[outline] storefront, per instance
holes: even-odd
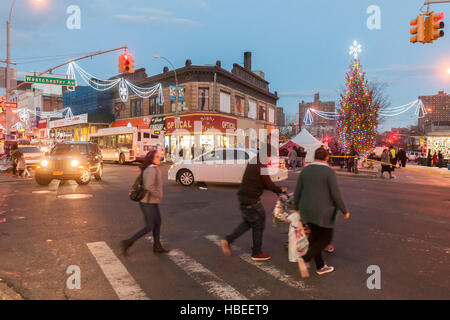
[[[38,124],[36,132],[36,138],[40,140],[48,139],[49,135],[49,129],[47,128],[48,124],[48,119],[38,120]]]
[[[427,145],[427,150],[431,151],[431,154],[434,155],[434,153],[438,153],[440,151],[442,154],[444,159],[450,159],[450,134],[441,134],[443,135],[428,136],[426,141]]]
[[[172,154],[174,150],[191,150],[191,147],[202,148],[198,150],[210,150],[215,148],[230,147],[236,146],[235,138],[237,126],[237,117],[213,113],[189,113],[176,116],[174,115],[165,117],[166,149]]]
[[[152,119],[151,115],[146,117],[124,119],[116,120],[116,121],[112,123],[111,127],[134,127],[140,129],[148,129],[150,125]]]
[[[96,133],[99,129],[108,128],[113,121],[113,116],[108,114],[81,114],[69,119],[61,119],[48,122],[49,138],[61,141],[89,141],[90,134]]]

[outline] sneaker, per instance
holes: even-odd
[[[222,240],[221,243],[222,250],[224,254],[224,255],[229,256],[231,256],[232,251],[231,250],[231,246],[227,240]]]
[[[272,258],[271,257],[271,256],[267,254],[263,254],[265,253],[262,253],[262,252],[255,256],[253,256],[250,258],[254,261],[266,261]]]
[[[330,266],[324,265],[325,266],[320,269],[316,271],[318,275],[321,275],[332,272],[334,271],[334,267]]]

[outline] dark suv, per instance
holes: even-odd
[[[37,183],[41,185],[48,185],[53,179],[62,180],[74,180],[79,184],[87,184],[91,181],[91,176],[94,175],[95,179],[100,180],[103,174],[103,162],[101,152],[97,144],[88,142],[66,142],[62,143],[57,143],[37,167],[35,177]]]

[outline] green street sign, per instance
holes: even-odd
[[[50,85],[67,86],[76,86],[76,80],[74,79],[54,78],[50,77],[46,77],[29,75],[25,75],[25,82],[28,83],[46,84]]]

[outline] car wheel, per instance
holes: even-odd
[[[89,170],[87,169],[83,169],[80,176],[76,181],[79,185],[84,185],[89,183],[91,178],[91,174]]]
[[[103,165],[100,165],[97,171],[94,175],[94,176],[96,180],[100,180],[102,179],[103,171]]]
[[[119,159],[119,164],[124,165],[125,163],[125,158],[124,154],[120,154]]]
[[[35,177],[36,182],[40,185],[42,186],[46,186],[50,184],[52,180],[53,179],[38,176],[37,174]]]
[[[194,177],[193,173],[189,170],[182,170],[179,174],[178,181],[184,186],[191,186],[194,182]]]

